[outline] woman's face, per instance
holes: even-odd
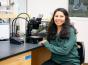
[[[54,19],[55,24],[58,26],[62,26],[62,25],[65,21],[65,16],[63,12],[59,11],[58,10],[55,14]]]

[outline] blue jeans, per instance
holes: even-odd
[[[43,65],[74,65],[70,63],[60,64],[59,64],[50,59],[50,60],[47,61],[42,64]]]

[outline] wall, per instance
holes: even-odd
[[[67,9],[69,7],[67,5],[68,1],[66,0],[28,0],[28,12],[33,18],[33,16],[36,17],[40,14],[43,14],[43,18],[45,19],[51,16],[53,12],[56,8],[62,7]]]

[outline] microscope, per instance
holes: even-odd
[[[29,14],[23,13],[19,14],[12,22],[12,31],[10,37],[10,43],[19,44],[26,43],[24,42],[29,43],[34,43],[32,44],[36,43],[35,44],[43,39],[43,37],[44,36],[40,35],[39,30],[40,25],[42,22],[42,15],[40,15],[40,16],[36,18],[37,17],[34,17],[30,19],[28,15]],[[26,24],[25,32],[24,36],[21,36],[19,33],[19,26],[17,26],[16,22],[17,24],[17,19],[19,22],[18,18],[19,19],[25,20]],[[26,17],[29,19],[23,18],[25,17],[21,17],[19,16],[24,14],[28,16]]]
[[[37,17],[39,18],[32,17],[34,18],[30,19],[30,23],[27,24],[26,37],[26,43],[32,43],[36,44],[37,42],[42,40],[44,38],[42,36],[38,35],[38,32],[39,26],[41,23],[42,17]]]

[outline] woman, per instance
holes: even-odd
[[[43,65],[80,65],[80,62],[78,54],[76,40],[77,42],[76,37],[76,29],[70,24],[69,15],[67,11],[63,8],[59,8],[55,10],[49,25],[48,30],[47,40],[43,40],[39,42],[40,45],[44,45],[46,48],[50,50],[52,54],[51,59],[42,64]]]

